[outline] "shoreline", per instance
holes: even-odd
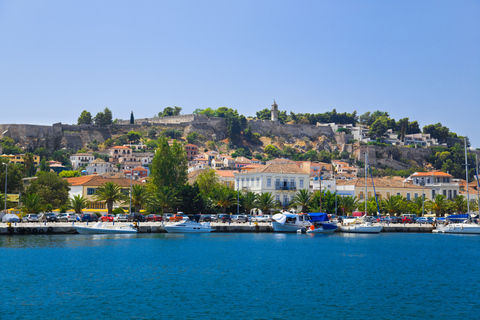
[[[72,227],[73,225],[80,226],[90,226],[95,223],[77,222],[49,222],[45,223],[12,223],[11,228],[5,223],[0,224],[0,235],[38,235],[71,234],[77,234],[76,230]],[[271,222],[249,223],[238,223],[234,222],[230,223],[217,223],[215,222],[210,224],[215,230],[211,233],[274,233]],[[394,232],[415,233],[432,233],[433,226],[429,224],[390,224],[384,226],[382,233]],[[139,233],[167,233],[163,227],[165,224],[161,222],[142,222],[138,224],[139,226]],[[129,222],[106,222],[107,227],[120,227],[133,224]],[[343,233],[338,228],[337,232]]]

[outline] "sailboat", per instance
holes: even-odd
[[[436,233],[440,233],[463,234],[480,234],[480,224],[474,223],[471,219],[472,214],[470,212],[469,188],[468,185],[468,169],[467,146],[467,141],[465,136],[464,142],[465,148],[465,162],[466,178],[467,200],[467,216],[466,220],[460,222],[454,223],[447,223],[442,226],[438,226],[431,232]],[[478,177],[477,170],[475,167],[475,172],[477,176],[477,185],[478,183]]]
[[[345,225],[340,226],[341,231],[348,233],[380,233],[383,229],[383,225],[375,225],[371,222],[366,222],[367,208],[367,189],[368,169],[369,165],[368,160],[368,155],[366,151],[365,153],[365,209],[365,213],[362,218],[362,222]],[[378,201],[376,196],[375,189],[373,182],[373,174],[372,177],[372,182],[374,190],[375,197],[377,204],[377,209],[379,212],[378,205]]]

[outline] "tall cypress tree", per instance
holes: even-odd
[[[131,111],[130,122],[130,124],[134,124],[134,118],[133,111]]]
[[[174,140],[173,144],[170,146],[166,137],[160,137],[158,140],[158,147],[156,150],[155,155],[152,161],[151,170],[151,176],[153,185],[157,188],[166,187],[178,190],[187,182],[187,176],[188,162],[185,151],[183,146]]]

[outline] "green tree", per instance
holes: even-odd
[[[194,144],[196,143],[199,136],[200,136],[198,132],[193,132],[188,135],[187,136],[186,138],[189,143]]]
[[[236,195],[233,189],[230,188],[225,186],[221,186],[213,190],[212,194],[212,198],[216,206],[221,208],[222,212],[226,213],[227,208],[231,207],[232,205],[236,204]]]
[[[188,162],[185,150],[183,146],[175,141],[170,147],[167,138],[162,137],[158,139],[158,148],[155,153],[152,163],[150,167],[151,171],[151,180],[153,185],[158,188],[165,187],[176,189],[184,185],[187,181],[187,174]]]
[[[187,184],[183,185],[180,190],[179,194],[183,201],[179,205],[179,209],[183,212],[188,214],[189,213],[197,214],[203,212],[205,212],[206,206],[205,200],[200,191],[198,184],[194,183],[193,185]]]
[[[67,203],[68,199],[69,189],[70,191],[69,183],[65,180],[61,178],[54,172],[39,172],[36,179],[33,180],[28,186],[26,190],[26,194],[36,194],[40,196],[46,203],[50,203],[54,208],[58,208],[63,205]]]
[[[215,170],[207,168],[197,175],[196,182],[197,183],[200,191],[204,196],[210,195],[214,189],[217,189],[221,187],[221,185],[219,181],[219,177]]]
[[[139,142],[141,138],[141,134],[139,132],[133,131],[131,131],[127,133],[128,140],[132,143],[135,144]]]
[[[268,192],[263,192],[258,195],[257,194],[256,208],[260,209],[264,215],[270,213],[271,209],[274,209],[277,205],[275,198],[273,194]]]
[[[427,125],[423,127],[423,133],[426,134],[430,134],[432,138],[438,139],[440,143],[441,142],[445,142],[446,140],[449,136],[449,128],[445,127],[440,123],[436,123],[438,124],[433,124]]]
[[[182,108],[175,106],[173,108],[171,107],[166,107],[163,111],[158,113],[158,117],[162,117],[173,116],[179,115],[182,109]]]
[[[22,166],[18,164],[10,163],[9,159],[0,156],[0,181],[4,183],[5,182],[6,164],[8,165],[7,188],[7,193],[22,193],[23,191],[24,185],[22,180],[23,176],[22,171]]]
[[[1,147],[2,145],[3,154],[19,154],[23,153],[23,150],[17,146],[15,145],[15,141],[12,139],[6,136],[4,136],[0,141]]]
[[[105,201],[107,206],[108,214],[112,214],[113,206],[114,202],[124,202],[127,197],[123,192],[121,186],[113,182],[106,182],[100,186],[96,191],[94,196],[95,200],[100,201]]]
[[[32,177],[36,174],[37,170],[34,160],[34,155],[31,153],[26,153],[23,157],[24,161],[25,171],[25,176],[28,177]]]
[[[135,123],[134,120],[134,116],[133,111],[131,111],[130,120],[130,124],[134,124]]]
[[[149,193],[146,186],[145,185],[141,185],[137,184],[139,185],[133,185],[132,188],[132,204],[134,207],[134,212],[138,213],[139,212],[140,212],[142,206],[145,206],[147,202],[149,197]]]
[[[60,172],[59,175],[60,178],[65,178],[80,177],[81,175],[79,171],[63,170],[65,171]]]
[[[30,194],[26,193],[28,194],[23,195],[21,200],[23,204],[22,211],[27,214],[34,213],[38,213],[42,211],[45,202],[40,195],[34,193]]]
[[[181,204],[182,200],[179,196],[178,198],[176,191],[166,186],[164,186],[156,189],[151,195],[148,199],[146,203],[146,208],[148,212],[153,213],[162,211],[162,216],[165,212],[165,210],[173,209],[174,210]]]
[[[468,212],[467,211],[468,205],[466,197],[465,197],[462,195],[457,195],[453,200],[451,205],[453,210],[459,214]]]
[[[342,215],[347,215],[355,211],[360,204],[359,200],[355,197],[350,196],[346,196],[344,197],[339,197],[338,207],[341,209]]]
[[[94,118],[94,121],[96,125],[105,126],[111,125],[113,123],[112,118],[112,113],[110,109],[106,108],[105,108],[103,112],[98,112]]]
[[[254,208],[256,207],[256,203],[257,197],[256,193],[249,191],[245,191],[247,192],[242,193],[241,198],[240,197],[241,204],[244,209],[246,214],[249,215]]]
[[[264,151],[267,155],[271,157],[275,157],[278,156],[279,152],[279,151],[275,146],[271,145],[267,145],[266,147],[265,145]]]
[[[69,199],[69,205],[75,212],[79,214],[82,213],[82,210],[88,207],[90,202],[87,199],[80,195],[74,195],[74,197]]]
[[[46,161],[44,157],[41,161],[39,168],[39,171],[48,172],[50,171],[50,167],[48,163]]]
[[[397,213],[401,213],[403,212],[406,205],[406,204],[403,197],[399,195],[394,196],[390,194],[387,198],[383,199],[380,203],[381,208],[391,216],[394,216],[396,212]]]
[[[445,196],[438,194],[437,194],[434,199],[435,200],[428,200],[425,205],[428,210],[433,212],[435,213],[437,217],[443,216],[447,210],[448,208],[448,201]]]
[[[290,205],[295,206],[300,206],[302,212],[306,213],[308,212],[308,208],[311,202],[312,198],[312,193],[307,189],[300,189],[300,190],[296,192],[291,201]]]
[[[85,110],[83,110],[77,121],[78,126],[79,125],[84,124],[91,125],[92,123],[92,117],[91,113]]]

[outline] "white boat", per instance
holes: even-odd
[[[363,223],[358,223],[340,226],[340,228],[342,232],[351,233],[379,233],[383,230],[383,226],[381,225],[374,225],[370,222],[361,222]]]
[[[333,224],[328,223],[328,217],[326,213],[293,214],[291,213],[281,213],[275,214],[272,218],[272,225],[275,232],[297,232],[300,230],[312,230],[310,229],[313,225],[315,233],[332,233],[337,230],[337,226]]]
[[[364,216],[360,219],[355,219],[352,221],[344,221],[340,227],[340,231],[348,233],[380,233],[383,229],[383,225],[373,225],[373,223],[366,221],[367,209],[367,199],[366,197],[367,193],[368,166],[369,168],[368,155],[369,154],[365,153],[365,200],[364,198],[365,204],[365,212]],[[378,207],[378,202],[376,196],[375,188],[373,184],[375,199],[377,202],[377,209]],[[372,185],[373,183],[373,177],[372,179]]]
[[[480,234],[480,225],[476,223],[472,222],[471,217],[475,215],[467,212],[470,212],[470,202],[468,201],[469,197],[469,189],[467,186],[467,209],[466,220],[460,222],[448,223],[444,225],[438,226],[431,232],[436,233],[440,233],[463,234]],[[465,158],[466,185],[468,186],[468,168],[467,145],[466,136],[464,140]],[[477,176],[477,185],[480,186],[478,180],[478,175],[475,168],[475,172]],[[446,220],[448,222],[448,216]]]
[[[441,233],[462,234],[480,234],[480,225],[473,223],[466,222],[462,222],[460,223],[455,223],[447,224],[442,226],[438,226],[431,232],[436,233]]]
[[[96,222],[92,227],[84,226],[73,226],[73,227],[78,233],[83,234],[131,234],[138,233],[138,230],[132,225],[130,225],[122,227],[113,228],[109,228],[101,222]]]
[[[164,229],[169,233],[208,233],[214,230],[208,222],[198,223],[187,218],[185,219],[184,219],[179,222],[167,225],[164,225]]]

